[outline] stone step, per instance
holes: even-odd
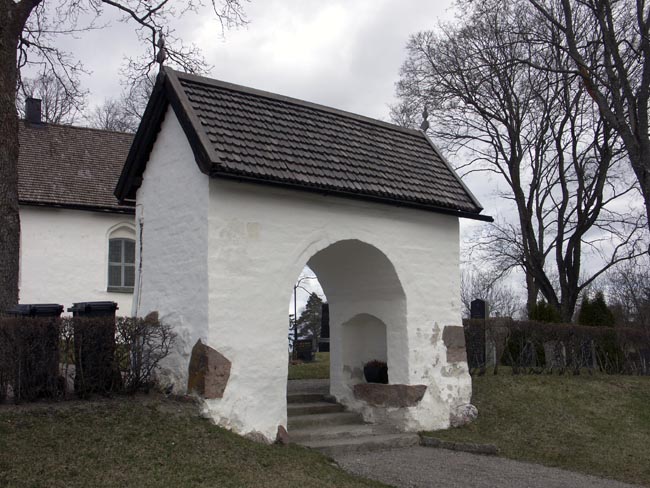
[[[359,413],[351,412],[338,412],[336,413],[330,413],[288,416],[288,430],[289,432],[304,428],[320,426],[346,425],[363,423],[362,418]]]
[[[289,433],[291,442],[302,444],[306,442],[333,439],[353,438],[372,435],[398,433],[393,427],[370,424],[348,424],[346,425],[316,426],[293,430]]]
[[[345,410],[343,406],[339,404],[321,401],[322,402],[289,404],[288,406],[287,413],[289,417],[305,415],[321,414],[341,412]]]
[[[287,404],[300,403],[309,403],[325,401],[326,394],[310,393],[300,393],[296,394],[287,394]]]
[[[331,455],[344,452],[361,452],[397,448],[419,445],[419,436],[415,433],[400,433],[398,434],[384,434],[332,439],[326,439],[302,442],[301,445],[318,450],[327,455]]]

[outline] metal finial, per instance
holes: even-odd
[[[426,105],[422,113],[423,121],[421,124],[420,128],[424,133],[430,126],[428,120],[428,115],[429,117],[428,111]]]
[[[158,51],[156,58],[156,62],[157,62],[162,66],[167,57],[165,45],[164,34],[161,28],[159,31],[158,39],[157,43]]]

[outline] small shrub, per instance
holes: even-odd
[[[130,392],[141,390],[148,391],[154,382],[154,374],[158,365],[170,352],[176,337],[171,327],[159,321],[155,312],[144,318],[121,317],[117,322],[117,362],[123,381],[125,391]]]

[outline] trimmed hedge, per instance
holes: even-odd
[[[569,324],[558,324],[530,321],[518,321],[502,318],[482,320],[464,320],[467,354],[470,370],[484,372],[488,366],[494,367],[495,375],[499,365],[511,366],[514,374],[530,372],[540,373],[557,371],[562,374],[568,370],[578,375],[582,369],[590,372],[599,371],[611,374],[650,374],[650,333],[640,329],[585,326]]]
[[[92,394],[130,393],[141,390],[147,390],[153,385],[155,369],[161,360],[169,354],[175,338],[170,326],[161,323],[154,312],[145,318],[119,317],[66,317],[62,318],[24,317],[0,317],[0,401],[10,396],[17,403],[44,398],[66,397],[70,393],[67,378],[74,378],[74,393],[83,399]]]
[[[55,318],[38,318],[11,317],[0,319],[0,399],[6,398],[10,385],[15,401],[32,401],[45,397],[53,397],[60,393],[61,387],[58,371],[59,367],[59,336],[61,319]]]

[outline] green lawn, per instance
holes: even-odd
[[[320,352],[316,354],[315,361],[288,365],[289,366],[288,380],[302,379],[328,379],[330,371],[329,352]]]
[[[219,428],[196,416],[196,406],[151,396],[91,402],[69,402],[20,406],[0,406],[0,486],[15,487],[162,487],[363,487],[383,485],[352,476],[338,469],[319,453],[298,447],[267,446],[252,442]]]
[[[497,444],[503,456],[650,486],[650,377],[595,375],[568,376],[534,375],[514,376],[508,373],[473,378],[473,402],[479,409],[479,420],[465,427],[429,433],[435,437],[447,440]]]

